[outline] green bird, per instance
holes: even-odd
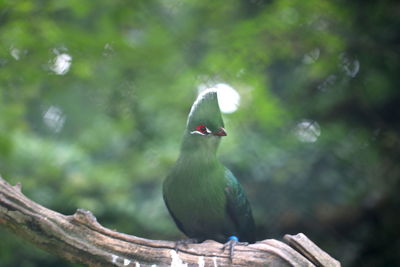
[[[210,239],[223,243],[230,244],[232,257],[233,247],[237,242],[255,243],[255,227],[250,204],[240,184],[231,171],[221,164],[216,154],[221,138],[227,136],[218,103],[216,90],[208,90],[198,96],[192,107],[188,117],[187,124],[184,134],[179,157],[163,184],[163,197],[169,211],[178,228],[188,237],[198,242]]]

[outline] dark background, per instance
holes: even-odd
[[[26,195],[41,204],[64,214],[72,214],[78,207],[91,210],[102,225],[126,233],[148,238],[176,240],[182,237],[170,218],[162,201],[161,183],[176,159],[188,112],[200,88],[226,84],[240,94],[240,102],[237,111],[223,115],[228,133],[219,150],[220,158],[237,176],[245,188],[252,205],[257,225],[258,240],[303,232],[345,266],[400,266],[399,210],[400,146],[399,69],[400,59],[400,5],[398,1],[323,1],[319,0],[247,1],[178,0],[116,1],[14,1],[0,2],[0,175],[11,183],[21,182]],[[4,229],[0,229],[0,266],[75,266],[26,244]]]

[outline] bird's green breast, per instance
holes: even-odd
[[[225,175],[225,168],[220,164],[215,155],[204,154],[198,153],[182,154],[168,177],[164,183],[164,197],[168,206],[176,220],[178,220],[184,229],[182,229],[187,235],[194,238],[198,237],[211,238],[219,235],[230,230],[233,226],[227,217],[226,208],[226,199],[225,190],[228,185]],[[225,238],[221,236],[221,239]]]

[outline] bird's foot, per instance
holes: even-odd
[[[189,239],[185,239],[176,241],[175,244],[175,249],[177,252],[180,248],[184,247],[186,248],[189,246],[187,245],[199,243],[199,240],[198,239],[190,238]]]
[[[250,243],[246,242],[239,242],[239,239],[235,236],[231,236],[227,239],[229,240],[223,245],[223,250],[224,250],[229,247],[229,256],[231,261],[233,260],[234,252],[234,247],[237,245],[244,245],[246,246]]]

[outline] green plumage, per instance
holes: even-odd
[[[215,91],[210,91],[199,96],[193,105],[187,121],[187,127],[184,134],[179,158],[164,182],[163,189],[164,199],[170,213],[179,229],[189,237],[202,241],[208,239],[225,242],[233,235],[238,237],[240,241],[255,242],[254,232],[255,228],[250,205],[240,184],[231,172],[220,163],[216,156],[216,152],[222,135],[226,135],[223,128],[223,123],[217,100],[217,95]]]

